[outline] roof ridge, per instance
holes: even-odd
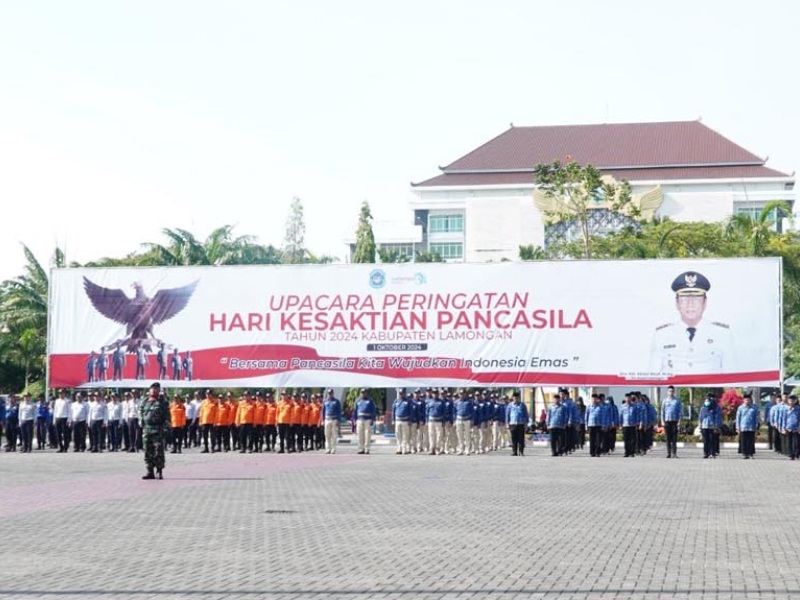
[[[461,160],[469,155],[486,146],[490,144],[504,135],[513,130],[518,128],[512,124],[504,131],[488,140],[476,148],[472,150],[452,161],[447,165],[443,167],[440,166],[439,169],[444,172],[453,164]]]

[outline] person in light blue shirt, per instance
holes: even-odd
[[[613,396],[606,397],[600,393],[601,401],[607,414],[606,419],[609,424],[604,433],[603,440],[602,454],[607,454],[615,452],[617,432],[621,424],[619,409],[614,400]]]
[[[784,408],[785,403],[788,402],[788,397],[784,394],[779,401],[776,398],[776,404],[773,405],[769,413],[769,424],[774,433],[774,452],[783,453],[782,443],[783,439],[780,433],[780,428],[779,423],[781,418],[781,414]]]
[[[755,433],[759,426],[759,413],[758,408],[752,403],[752,394],[749,392],[744,395],[743,402],[737,410],[736,417],[736,428],[739,434],[739,451],[745,459],[749,459],[755,456]]]
[[[714,437],[721,427],[722,423],[722,414],[716,402],[716,398],[713,394],[709,394],[706,399],[700,411],[699,419],[703,445],[704,458],[709,458],[717,456]]]
[[[526,405],[521,402],[519,393],[515,392],[511,401],[506,408],[506,422],[510,432],[513,456],[523,456],[525,447],[525,429],[527,425],[529,416]]]
[[[551,451],[551,456],[561,456],[565,454],[566,450],[566,446],[565,431],[568,425],[570,416],[568,407],[562,404],[561,394],[557,394],[554,398],[554,403],[548,408],[547,415],[547,428],[550,435]]]
[[[663,401],[661,407],[661,422],[665,432],[667,448],[667,458],[677,458],[677,442],[679,426],[682,416],[682,407],[680,399],[675,394],[675,387],[670,385],[667,390],[667,396]]]
[[[790,395],[788,398],[789,403],[783,411],[780,424],[782,432],[787,440],[787,454],[791,460],[796,460],[800,454],[800,405],[798,405],[798,399],[796,395]]]
[[[767,425],[768,441],[768,450],[774,450],[774,442],[775,432],[772,426],[770,416],[771,410],[777,403],[777,392],[772,392],[768,401],[764,407],[764,411],[763,422]]]
[[[407,397],[404,389],[399,389],[397,398],[393,404],[392,411],[392,417],[395,428],[396,440],[397,447],[396,454],[410,454],[412,445],[411,440],[411,421],[413,417],[414,409],[412,401]]]
[[[590,403],[586,408],[585,415],[585,423],[589,436],[589,448],[591,457],[600,457],[601,453],[603,434],[604,430],[608,427],[610,412],[600,401],[600,396],[597,394],[592,394]]]
[[[327,396],[322,405],[322,415],[324,426],[326,454],[335,454],[338,441],[340,423],[342,416],[342,408],[341,401],[335,397],[334,389],[330,388],[327,391]]]
[[[637,405],[635,393],[627,393],[623,404],[620,410],[620,419],[623,433],[624,449],[624,457],[634,457],[637,453],[638,432],[642,424],[642,412]]]

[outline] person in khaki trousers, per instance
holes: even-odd
[[[355,405],[356,418],[357,420],[356,430],[358,441],[358,454],[370,454],[370,449],[373,423],[376,417],[376,407],[373,399],[369,397],[367,389],[362,388],[360,391],[361,396],[357,401]]]
[[[334,390],[329,388],[327,391],[327,397],[322,406],[322,417],[324,425],[326,454],[335,454],[339,433],[339,427],[342,414],[342,408],[340,400],[335,397]]]

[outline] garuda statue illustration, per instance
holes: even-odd
[[[159,290],[151,299],[145,294],[142,284],[138,282],[131,284],[136,294],[131,299],[120,289],[109,289],[96,284],[84,277],[84,288],[94,308],[103,315],[113,321],[126,326],[126,337],[108,344],[112,346],[126,346],[128,353],[134,353],[139,345],[148,352],[152,351],[153,345],[159,346],[162,342],[153,334],[153,327],[174,317],[186,307],[197,285],[197,281],[183,287]]]

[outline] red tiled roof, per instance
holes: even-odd
[[[443,172],[474,171],[498,171],[533,168],[536,164],[548,164],[556,160],[564,161],[567,155],[580,164],[592,164],[600,168],[647,167],[695,165],[764,164],[764,160],[742,148],[698,121],[677,122],[513,127],[444,168]]]
[[[631,182],[642,181],[675,180],[720,179],[787,177],[785,173],[760,165],[752,166],[655,168],[647,169],[602,169],[603,174],[610,174],[618,180],[625,179]],[[469,173],[445,173],[419,183],[411,184],[415,187],[451,186],[475,186],[533,184],[535,180],[533,170],[528,171]]]

